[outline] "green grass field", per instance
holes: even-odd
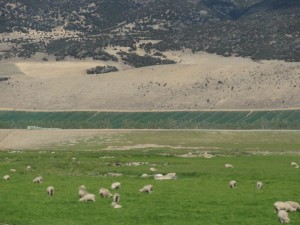
[[[55,127],[65,129],[77,128],[86,129],[86,128],[97,129],[107,128],[112,129],[156,129],[160,128],[165,129],[250,129],[300,129],[300,110],[275,110],[273,111],[185,111],[159,112],[105,112],[89,111],[45,112],[17,111],[0,111],[0,128],[5,129],[10,128],[23,129],[29,126],[35,126],[47,128]]]
[[[88,225],[92,224],[121,225],[141,224],[146,225],[221,225],[236,224],[251,225],[255,224],[264,225],[279,224],[273,208],[273,202],[289,200],[300,201],[300,169],[294,168],[289,164],[293,161],[300,163],[300,132],[264,132],[248,131],[244,132],[202,131],[133,131],[133,132],[96,137],[70,145],[51,146],[38,150],[0,151],[0,175],[10,174],[10,181],[0,181],[0,224],[31,225]],[[111,182],[120,181],[123,185],[118,191],[121,195],[121,209],[113,209],[110,205],[112,199],[103,199],[98,196],[99,187],[110,188]],[[88,191],[97,195],[96,202],[82,203],[78,201],[78,187],[83,184],[87,186]],[[103,150],[109,146],[123,146],[152,143],[163,147],[111,151]],[[152,178],[140,178],[141,174],[165,173],[176,172],[178,178],[174,180],[157,181]],[[209,159],[201,157],[183,158],[177,156],[186,153],[198,155],[206,151],[216,156]],[[146,184],[152,184],[155,190],[149,195],[137,191]],[[290,224],[300,224],[300,212],[288,213],[291,220]],[[55,186],[55,195],[51,197],[46,195],[46,188],[51,185]],[[45,181],[41,184],[33,184],[32,179],[41,174]],[[125,166],[126,162],[144,162],[149,164],[138,166]],[[237,180],[237,188],[233,190],[227,186],[231,179]],[[263,190],[256,190],[255,183],[261,179],[264,183]],[[124,174],[120,177],[103,176],[111,172]],[[234,164],[234,169],[224,169],[224,163]],[[158,172],[150,172],[149,167],[156,167]],[[32,165],[32,171],[26,171],[26,165]],[[162,145],[177,147],[181,145],[182,149],[166,147]],[[15,173],[9,172],[13,168],[17,169]],[[114,166],[116,161],[123,166]]]

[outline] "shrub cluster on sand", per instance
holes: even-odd
[[[106,73],[119,71],[118,70],[116,67],[112,66],[95,66],[97,67],[91,68],[86,70],[87,74],[101,74]]]

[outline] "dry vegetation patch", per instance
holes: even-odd
[[[97,75],[87,75],[86,70],[93,67],[108,65],[105,63],[90,61],[44,62],[45,63],[26,61],[0,67],[0,72],[9,71],[8,67],[15,68],[13,73],[22,73],[27,76],[14,77],[8,84],[1,84],[0,94],[1,94],[0,104],[2,108],[8,108],[32,110],[169,110],[196,110],[269,109],[300,108],[299,80],[300,64],[280,61],[268,61],[254,62],[249,59],[234,57],[225,57],[204,53],[193,54],[188,50],[183,51],[166,53],[168,58],[176,60],[179,64],[173,65],[164,65],[133,69],[124,69],[123,65],[117,62],[109,62],[109,64],[118,68],[119,72]]]

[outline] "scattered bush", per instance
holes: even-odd
[[[11,78],[7,76],[3,76],[5,77],[0,77],[0,82],[7,81]]]
[[[151,66],[155,65],[170,64],[176,64],[176,62],[172,60],[164,59],[153,57],[149,55],[142,56],[138,55],[135,53],[131,53],[119,52],[119,53],[121,56],[122,60],[123,60],[129,64],[137,68],[140,67]]]
[[[96,67],[89,69],[86,70],[87,74],[102,74],[104,73],[115,72],[119,70],[115,67],[113,66],[96,66]]]

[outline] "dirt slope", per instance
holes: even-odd
[[[0,64],[0,76],[9,75],[11,80],[0,82],[0,109],[52,110],[200,110],[263,109],[294,108],[300,108],[300,63],[291,63],[279,61],[266,61],[256,62],[244,58],[224,57],[203,53],[192,54],[188,51],[184,52],[172,52],[166,53],[168,58],[176,60],[179,64],[130,69],[124,69],[118,72],[98,75],[89,75],[85,73],[86,69],[103,64],[95,61],[43,62],[28,61]],[[122,65],[116,65],[122,69]]]

